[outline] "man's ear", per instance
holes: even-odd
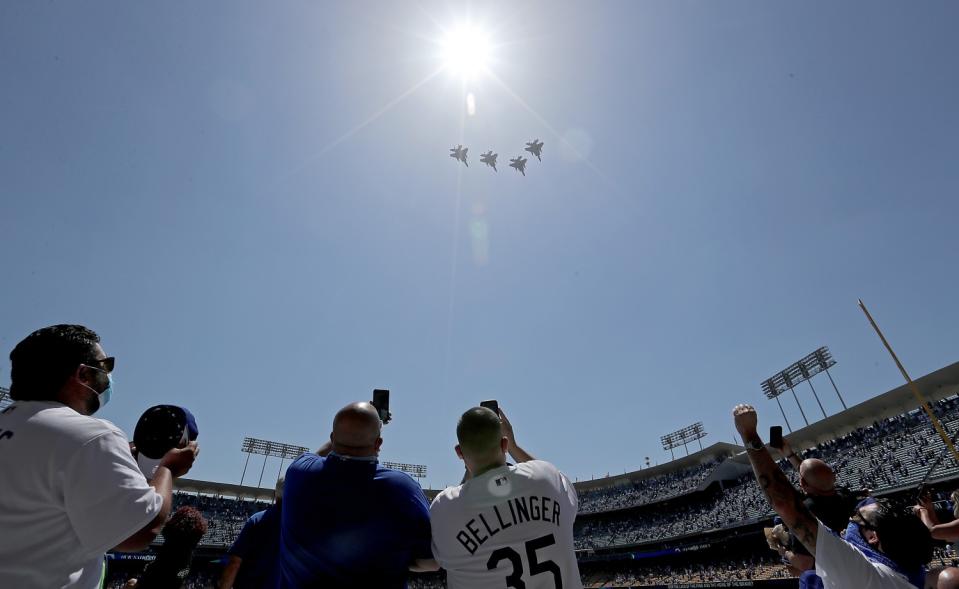
[[[92,370],[82,365],[78,365],[75,371],[74,376],[78,382],[86,384],[91,381],[90,374]]]
[[[505,455],[508,451],[509,445],[509,441],[507,437],[503,436],[505,437],[502,437],[500,443],[501,450]]]
[[[458,443],[454,448],[456,454],[458,458],[465,460],[462,451],[461,447]]]
[[[383,439],[379,436],[374,443],[374,447],[377,452],[379,451],[383,442]]]

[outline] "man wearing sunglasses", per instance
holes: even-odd
[[[897,510],[882,502],[869,500],[860,504],[845,531],[845,539],[841,538],[812,515],[804,503],[802,496],[790,483],[771,456],[758,433],[758,417],[753,406],[743,404],[735,406],[733,412],[735,426],[742,438],[757,480],[771,506],[791,531],[815,558],[815,576],[803,577],[801,587],[824,587],[828,589],[874,589],[885,588],[898,589],[923,588],[925,584],[925,565],[932,557],[932,540],[928,531],[916,517],[904,510]]]
[[[159,532],[169,514],[172,502],[172,478],[187,474],[198,452],[195,445],[169,451],[149,482],[135,463],[126,435],[109,421],[90,417],[109,402],[113,389],[111,373],[116,361],[104,353],[96,333],[80,325],[56,325],[33,332],[11,351],[11,397],[15,402],[0,413],[0,573],[0,586],[22,589],[73,588],[92,589],[101,585],[106,550],[136,551],[146,549]]]

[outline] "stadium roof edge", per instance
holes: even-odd
[[[260,488],[250,486],[182,478],[174,480],[174,490],[178,492],[260,500],[270,502],[274,500],[274,488]]]
[[[675,471],[697,466],[712,460],[729,457],[741,451],[743,447],[725,442],[717,442],[695,453],[661,464],[622,474],[585,481],[579,481],[573,484],[578,491],[597,489],[627,484],[631,482],[665,474]]]
[[[877,421],[890,418],[908,412],[921,409],[908,385],[903,385],[797,430],[785,436],[794,450],[805,450],[826,441],[841,437],[856,429],[869,426]],[[959,361],[913,380],[926,402],[933,403],[959,394]],[[775,414],[771,411],[760,411],[760,424],[774,425],[779,422]],[[735,457],[737,461],[747,460],[743,455]]]

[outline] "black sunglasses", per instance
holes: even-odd
[[[115,357],[108,357],[101,359],[94,359],[90,361],[90,364],[98,364],[105,372],[110,373],[113,371],[115,364]],[[90,366],[95,368],[97,366]]]
[[[852,519],[858,525],[866,529],[874,530],[876,528],[869,523],[861,512],[861,509],[856,509],[855,515]]]

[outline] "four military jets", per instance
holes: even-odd
[[[467,155],[468,153],[468,148],[458,145],[450,149],[450,156],[468,167]],[[537,139],[527,143],[524,150],[536,156],[539,161],[542,161],[541,156],[544,144]],[[491,150],[480,155],[480,161],[490,167],[497,172],[496,163],[498,155]],[[511,159],[509,166],[517,170],[525,176],[525,170],[527,159],[521,155]]]

